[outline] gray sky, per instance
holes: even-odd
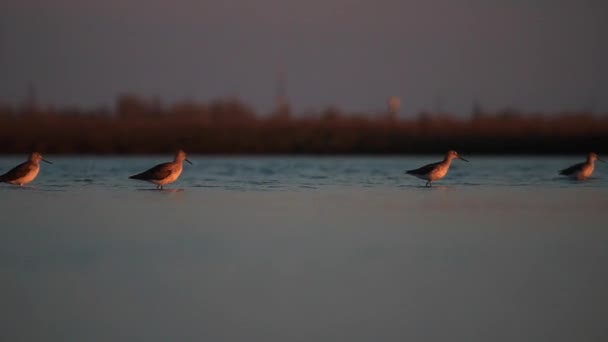
[[[278,71],[287,73],[289,98],[296,111],[321,108],[333,104],[345,109],[363,111],[384,109],[388,96],[395,95],[402,99],[404,115],[437,108],[463,114],[469,114],[473,100],[477,100],[487,109],[497,109],[509,106],[532,111],[555,111],[589,108],[608,112],[608,2],[601,0],[344,0],[182,0],[170,1],[148,0],[57,0],[53,1],[3,0],[0,6],[0,101],[14,103],[23,100],[28,83],[35,84],[40,102],[59,105],[112,106],[118,93],[131,92],[147,96],[159,96],[165,103],[186,99],[205,101],[221,96],[237,96],[262,111],[273,107]]]

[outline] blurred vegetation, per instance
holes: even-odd
[[[554,154],[583,153],[589,151],[608,152],[608,115],[583,112],[540,114],[542,113],[523,113],[510,108],[499,112],[486,112],[476,104],[468,118],[442,113],[421,113],[415,117],[398,117],[388,113],[347,113],[334,106],[321,111],[292,115],[288,107],[261,116],[251,107],[234,98],[220,99],[206,103],[181,102],[165,106],[157,99],[146,99],[126,93],[118,98],[114,109],[42,108],[34,104],[15,106],[0,104],[0,153],[26,153],[36,149],[45,153],[94,154],[169,153],[180,147],[190,153],[217,154],[408,154],[441,153],[453,148],[464,153],[515,154],[547,153]]]

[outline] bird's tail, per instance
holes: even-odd
[[[129,179],[133,179],[140,180],[145,179],[142,176],[142,174],[135,174],[137,175],[133,175],[129,177]]]

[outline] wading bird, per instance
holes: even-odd
[[[596,159],[597,160],[604,162],[606,161],[599,159],[598,154],[590,152],[587,157],[586,162],[576,164],[560,171],[559,174],[566,176],[573,179],[580,180],[584,180],[590,177],[593,173]]]
[[[31,182],[36,178],[40,170],[40,161],[52,164],[52,163],[44,159],[39,152],[34,152],[30,154],[28,161],[18,165],[6,173],[0,176],[0,182],[4,182],[16,185],[22,186]]]
[[[175,182],[181,174],[183,169],[183,162],[185,161],[192,164],[186,157],[186,153],[179,149],[176,154],[173,162],[169,162],[157,165],[150,169],[141,173],[128,177],[131,179],[141,180],[150,182],[156,184],[156,188],[162,190],[164,185]]]
[[[456,151],[451,150],[447,152],[447,153],[443,161],[426,165],[417,169],[410,170],[406,171],[406,173],[422,179],[427,180],[427,182],[425,186],[430,187],[432,186],[431,182],[441,179],[446,176],[450,167],[452,160],[457,158],[467,162],[469,161],[459,156]]]

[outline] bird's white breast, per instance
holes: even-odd
[[[574,174],[574,178],[578,179],[579,180],[583,180],[589,178],[593,173],[594,169],[594,165],[593,163],[589,163],[584,165],[583,166],[579,171]]]
[[[428,176],[428,180],[432,181],[441,179],[447,175],[450,165],[449,163],[442,163],[432,171],[430,173]]]
[[[167,177],[161,180],[153,180],[152,183],[160,185],[164,185],[169,184],[174,182],[178,179],[181,174],[183,169],[183,165],[180,163],[175,164],[177,165],[173,165],[171,169],[173,171]]]
[[[32,167],[32,168],[26,175],[20,178],[14,179],[16,180],[9,181],[9,183],[22,186],[31,182],[36,178],[38,174],[40,169],[40,165],[36,165]]]

